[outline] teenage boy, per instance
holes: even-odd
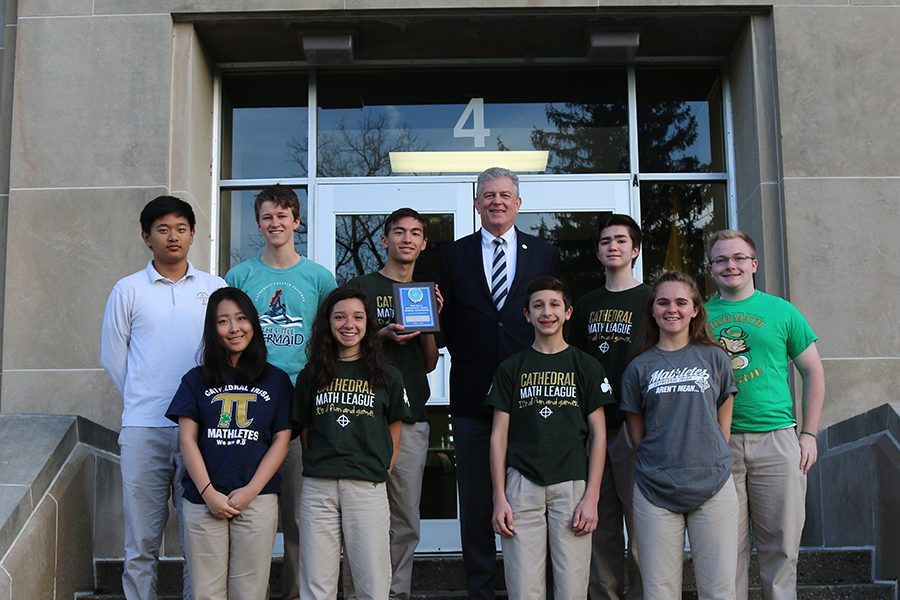
[[[195,235],[195,215],[189,204],[173,196],[160,196],[149,202],[140,214],[143,243],[152,251],[152,258],[144,269],[118,281],[110,293],[105,310],[101,335],[101,363],[123,396],[122,426],[119,438],[125,526],[123,588],[127,600],[156,600],[159,548],[168,516],[168,502],[170,493],[181,523],[183,461],[178,448],[178,427],[164,416],[185,372],[196,366],[208,296],[226,284],[221,278],[194,269],[186,257]],[[183,587],[185,600],[191,597],[189,573],[185,563]]]
[[[296,252],[293,235],[300,225],[300,203],[296,194],[289,186],[273,185],[260,190],[254,202],[256,222],[264,240],[263,255],[236,265],[226,275],[227,284],[241,289],[248,294],[258,311],[268,353],[268,362],[284,370],[294,382],[307,361],[306,344],[319,303],[337,286],[333,275],[320,265]],[[279,471],[282,483],[279,507],[283,533],[284,551],[282,578],[282,598],[289,600],[299,599],[299,507],[302,465],[300,439],[291,440],[288,455]]]
[[[595,240],[597,256],[605,271],[605,285],[586,295],[576,304],[570,324],[570,339],[573,345],[599,360],[611,382],[615,403],[605,408],[607,444],[606,462],[600,491],[599,524],[593,535],[589,600],[618,600],[625,597],[625,538],[623,530],[623,517],[628,534],[628,570],[630,585],[627,599],[638,600],[643,597],[637,550],[632,522],[632,495],[634,484],[634,452],[619,406],[622,374],[636,351],[642,320],[650,293],[650,287],[641,283],[633,276],[633,268],[640,251],[642,235],[639,225],[628,215],[612,214],[600,223]]]
[[[816,437],[825,396],[824,370],[816,345],[817,336],[801,313],[789,301],[755,290],[754,275],[758,270],[757,246],[745,232],[722,229],[709,239],[708,256],[712,275],[720,292],[707,303],[710,326],[714,337],[730,355],[739,392],[735,400],[729,445],[735,460],[732,470],[739,500],[739,549],[736,587],[738,600],[747,599],[751,525],[758,552],[763,597],[769,600],[795,599],[798,555],[805,514],[806,475],[817,459]],[[802,425],[799,430],[790,389],[788,355],[802,377]]]
[[[527,286],[524,316],[535,332],[534,345],[500,364],[485,404],[495,407],[490,444],[490,460],[493,491],[493,528],[501,537],[506,581],[510,599],[542,600],[547,597],[546,572],[548,545],[553,579],[553,597],[559,600],[584,599],[588,587],[592,534],[598,523],[597,509],[604,467],[606,441],[603,405],[612,403],[611,387],[600,364],[585,353],[566,344],[562,328],[573,312],[561,281],[552,277],[540,277]]]
[[[394,322],[393,284],[412,282],[416,260],[427,245],[426,221],[418,212],[410,208],[400,208],[386,218],[381,243],[387,252],[386,265],[378,271],[354,278],[347,284],[364,290],[378,319],[379,335],[389,361],[402,372],[412,417],[403,423],[398,456],[388,478],[388,496],[391,516],[390,525],[392,579],[389,598],[409,600],[414,553],[419,541],[419,509],[423,475],[429,439],[429,428],[425,405],[430,395],[427,373],[433,371],[437,363],[438,353],[433,333],[405,332],[403,326]],[[344,598],[355,598],[349,570],[349,563],[345,562]],[[439,311],[442,303],[440,292],[436,290]]]

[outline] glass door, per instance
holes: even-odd
[[[383,266],[385,258],[380,242],[384,218],[395,209],[407,206],[416,209],[427,218],[429,245],[417,263],[416,280],[433,281],[437,276],[439,248],[476,230],[480,225],[473,203],[475,190],[474,177],[455,181],[405,182],[394,179],[388,182],[335,181],[316,186],[314,204],[318,262],[334,271],[339,285],[357,275],[377,270]],[[521,230],[557,244],[562,251],[564,276],[576,297],[603,283],[592,242],[598,218],[611,212],[631,213],[628,177],[616,179],[565,181],[539,178],[522,180],[520,187],[523,204],[516,224]],[[460,550],[454,445],[448,410],[450,356],[442,349],[438,365],[429,377],[432,393],[428,405],[431,433],[421,501],[422,533],[418,552],[451,552]]]

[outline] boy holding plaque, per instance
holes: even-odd
[[[565,342],[562,328],[573,312],[562,283],[554,277],[538,277],[526,289],[525,319],[534,327],[535,339],[533,346],[500,363],[485,404],[495,407],[490,444],[490,462],[493,490],[493,528],[501,537],[506,581],[510,599],[546,599],[546,570],[548,554],[553,574],[553,597],[557,600],[583,600],[587,593],[591,555],[591,534],[598,524],[598,501],[605,460],[606,432],[603,406],[614,402],[610,386],[600,362]]]
[[[362,289],[366,294],[377,318],[380,338],[388,360],[402,373],[410,407],[411,419],[403,423],[398,457],[388,479],[388,494],[391,516],[390,526],[392,578],[389,598],[409,599],[414,552],[419,540],[419,504],[429,437],[429,428],[425,405],[431,393],[426,375],[437,366],[438,353],[433,334],[420,331],[407,331],[404,326],[396,322],[393,291],[395,284],[412,282],[416,261],[427,245],[426,221],[418,212],[410,208],[399,208],[386,218],[381,242],[387,253],[387,262],[381,270],[351,279],[347,284]],[[352,575],[345,561],[344,574],[344,594],[346,598],[354,598]],[[435,289],[436,309],[440,310],[443,301],[439,292]]]

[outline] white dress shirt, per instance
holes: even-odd
[[[506,241],[504,249],[507,265],[507,288],[508,290],[515,276],[517,260],[517,235],[515,227],[512,227],[500,236],[496,236],[483,228],[481,230],[481,241],[483,264],[484,271],[488,289],[491,290],[492,274],[492,268],[494,249],[493,240],[499,237]]]

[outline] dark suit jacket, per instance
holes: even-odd
[[[444,343],[451,353],[450,394],[451,413],[456,416],[480,416],[492,414],[484,402],[497,367],[501,361],[529,346],[533,341],[533,327],[524,319],[525,289],[534,278],[545,275],[561,276],[560,252],[556,246],[517,230],[517,257],[516,272],[508,295],[502,309],[498,311],[492,299],[484,271],[481,247],[481,229],[441,249],[438,283],[445,302],[440,316]]]

